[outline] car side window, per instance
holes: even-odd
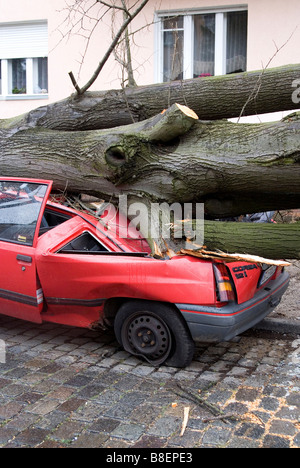
[[[79,254],[85,254],[89,253],[93,254],[109,252],[109,250],[97,239],[93,235],[88,232],[85,232],[70,242],[62,248],[60,250],[58,253]]]
[[[0,240],[20,244],[32,246],[38,219],[42,203],[47,190],[47,185],[32,183],[27,183],[11,181],[5,181],[0,183]]]

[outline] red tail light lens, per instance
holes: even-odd
[[[235,301],[236,297],[235,292],[230,273],[225,264],[221,263],[213,264],[215,276],[217,289],[217,301],[224,302]]]

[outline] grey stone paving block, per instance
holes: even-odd
[[[297,429],[294,423],[290,422],[291,421],[280,420],[276,420],[272,421],[269,431],[270,434],[284,435],[288,435],[293,436],[297,433]]]
[[[204,445],[210,446],[221,447],[226,445],[229,440],[231,435],[231,431],[228,429],[222,428],[224,429],[210,428],[205,432],[205,433],[203,437],[202,442]]]
[[[295,406],[300,409],[300,396],[299,392],[292,392],[287,396],[286,400],[289,405]]]
[[[165,438],[161,438],[153,436],[145,435],[137,442],[133,445],[133,448],[161,448],[165,447],[167,443],[167,439]]]
[[[24,414],[23,413],[16,415],[16,416],[7,422],[6,427],[12,429],[17,429],[18,433],[26,429],[30,426],[35,424],[39,419],[39,416],[38,416],[31,414]]]
[[[293,441],[293,443],[295,447],[300,448],[300,431],[295,437]]]
[[[160,416],[161,412],[161,407],[157,407],[156,405],[144,404],[142,404],[134,409],[131,413],[130,416],[130,421],[132,422],[139,423],[147,425],[151,425],[156,418]]]
[[[87,424],[81,423],[77,421],[67,421],[63,423],[57,428],[57,429],[51,432],[51,438],[54,440],[62,440],[60,441],[67,440],[73,440],[85,429],[86,425]]]
[[[10,419],[13,417],[17,414],[21,412],[22,408],[23,408],[22,405],[13,401],[7,403],[0,407],[0,421],[1,419],[6,420]]]
[[[275,411],[279,408],[280,404],[280,402],[278,399],[271,397],[263,397],[260,404],[260,408],[262,408],[268,411]]]
[[[34,423],[34,427],[47,430],[50,434],[51,431],[55,429],[66,420],[66,415],[57,410],[54,410],[54,411],[41,417],[39,415],[39,419]]]
[[[289,439],[285,438],[279,436],[267,435],[264,440],[263,443],[263,448],[290,448],[290,443]]]
[[[81,435],[73,442],[70,445],[71,448],[102,448],[107,440],[108,440],[109,436],[105,434],[96,434],[86,433]]]
[[[178,447],[191,448],[195,447],[199,444],[203,437],[203,435],[201,432],[193,431],[186,429],[183,435],[184,436],[177,435],[170,437],[168,441],[168,447]]]
[[[181,419],[177,417],[173,417],[170,416],[166,417],[162,417],[157,420],[154,425],[154,426],[149,428],[148,433],[149,434],[154,435],[160,437],[169,437],[176,432],[181,429]]]
[[[49,431],[45,430],[36,428],[29,428],[20,433],[11,441],[10,445],[17,447],[26,447],[33,448],[42,443],[47,436]]]
[[[243,388],[237,391],[235,398],[239,401],[245,401],[252,402],[256,400],[256,399],[260,397],[260,391],[254,388]]]
[[[111,436],[112,437],[114,437],[130,441],[135,441],[139,439],[142,435],[144,431],[145,427],[146,426],[135,424],[120,424],[117,428],[112,431]]]
[[[115,429],[121,424],[120,421],[113,419],[103,417],[96,420],[93,424],[88,427],[88,430],[92,432],[99,432],[110,433]]]
[[[258,441],[253,440],[245,438],[233,437],[226,446],[226,448],[250,448],[259,448],[260,446],[260,442]]]
[[[39,400],[38,402],[34,404],[27,408],[27,411],[31,413],[37,414],[42,416],[47,414],[55,410],[60,404],[60,402],[56,400]]]
[[[17,428],[1,427],[0,428],[0,446],[6,446],[9,442],[11,440],[21,431]]]
[[[73,397],[75,398],[71,398],[64,402],[57,408],[60,412],[71,413],[75,411],[79,408],[85,405],[86,401],[85,399],[79,398]]]
[[[133,407],[126,405],[121,404],[123,403],[118,403],[118,404],[112,406],[112,407],[108,408],[103,407],[103,414],[105,417],[114,418],[127,421],[133,411]]]
[[[72,420],[84,421],[90,423],[99,418],[99,416],[103,411],[103,406],[101,406],[98,402],[94,402],[92,399],[91,401],[87,401],[84,405],[79,407],[78,410],[74,411],[71,415]]]

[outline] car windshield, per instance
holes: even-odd
[[[0,240],[28,245],[32,245],[40,211],[47,189],[47,185],[41,184],[10,181],[2,181],[0,184]]]

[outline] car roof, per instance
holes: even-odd
[[[53,185],[53,181],[51,180],[39,179],[14,177],[0,177],[0,182],[3,181],[20,182],[35,183],[49,185]]]

